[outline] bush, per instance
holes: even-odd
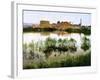
[[[85,34],[86,35],[90,35],[91,33],[91,29],[92,28],[83,26],[81,29],[81,33]]]
[[[84,37],[83,38],[81,48],[85,51],[89,49],[91,45],[90,44],[90,40],[88,38]]]

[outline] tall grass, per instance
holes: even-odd
[[[23,50],[23,69],[31,69],[46,68],[51,68],[64,67],[68,67],[83,66],[90,66],[91,64],[91,53],[90,46],[91,48],[90,41],[88,38],[84,37],[82,41],[81,48],[83,49],[83,53],[79,53],[77,50],[76,43],[78,42],[73,39],[67,40],[69,39],[58,39],[58,40],[50,38],[47,38],[46,41],[41,42],[43,41],[41,41],[36,43],[32,42],[29,44],[24,44],[23,47],[24,45]],[[54,54],[52,57],[53,52]]]
[[[80,54],[70,55],[72,54],[63,55],[55,57],[53,57],[49,58],[44,61],[38,62],[34,62],[34,61],[33,59],[33,62],[32,62],[29,64],[24,65],[23,68],[26,69],[31,69],[44,68],[51,68],[64,67],[69,67],[82,66],[90,66],[91,64],[91,54],[90,49],[89,51],[83,54],[78,55]]]

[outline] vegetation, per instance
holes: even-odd
[[[23,66],[24,69],[31,69],[44,68],[51,68],[64,67],[69,67],[82,66],[90,66],[91,64],[91,52],[89,51],[84,54],[78,55],[79,54],[73,55],[69,55],[71,54],[59,56],[55,57],[49,58],[42,62],[37,62],[36,64],[33,60],[33,62],[29,64],[28,62],[28,64]]]
[[[47,32],[60,31],[65,31],[69,33],[82,33],[86,35],[90,35],[91,33],[91,27],[89,26],[83,26],[78,29],[74,28],[70,28],[63,30],[58,29],[54,28],[33,28],[31,27],[23,28],[23,32]]]
[[[64,31],[66,31],[70,33],[81,33],[81,29],[75,29],[69,28]]]
[[[52,32],[57,30],[54,28],[38,28],[26,27],[28,28],[23,28],[23,32],[47,32],[49,31]]]
[[[41,41],[37,42],[32,41],[32,42],[28,44],[24,44],[23,47],[23,68],[26,69],[31,69],[44,68],[48,68],[63,67],[81,66],[90,66],[91,64],[91,57],[90,44],[90,40],[88,38],[84,37],[83,36],[81,48],[84,50],[84,53],[78,54],[77,52],[77,48],[76,43],[78,42],[73,39],[72,38],[68,40],[67,38],[63,39],[55,39],[48,37],[45,41]],[[76,54],[73,54],[74,53]]]
[[[51,52],[58,52],[59,53],[60,51],[60,55],[61,54],[68,51],[73,52],[77,50],[77,47],[75,46],[76,42],[74,39],[66,40],[68,39],[62,39],[64,40],[60,39],[56,40],[51,38],[47,38],[45,42],[45,48],[43,52],[44,52],[47,58],[53,53]]]
[[[81,48],[85,51],[89,49],[91,45],[90,44],[90,40],[88,38],[84,37],[83,36]]]
[[[86,27],[84,26],[79,29],[73,29],[71,28],[64,30],[70,33],[80,33],[81,34],[82,33],[86,35],[90,35],[91,33],[91,28],[90,27]]]

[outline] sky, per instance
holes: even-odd
[[[39,24],[41,20],[47,20],[51,22],[49,23],[57,23],[57,21],[66,21],[70,22],[74,24],[79,24],[80,22],[80,18],[82,21],[82,25],[90,25],[91,23],[91,14],[87,13],[78,13],[72,12],[74,13],[70,12],[57,12],[43,11],[34,11],[24,10],[23,13],[23,23],[34,24]]]

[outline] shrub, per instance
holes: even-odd
[[[90,40],[88,38],[84,37],[83,38],[81,48],[85,51],[89,49],[91,45],[90,44]]]

